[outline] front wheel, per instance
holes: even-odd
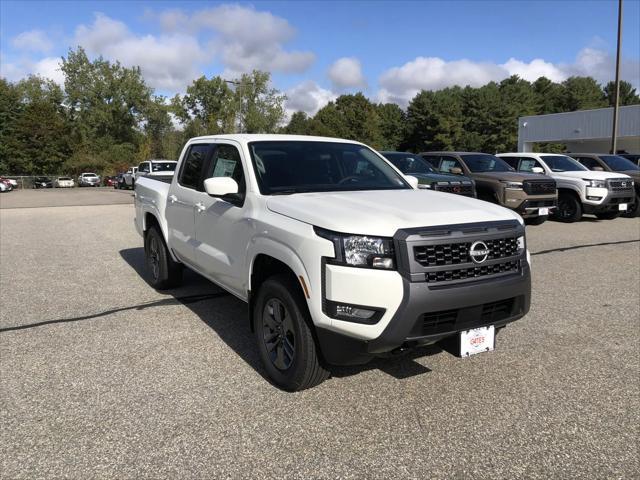
[[[620,211],[612,211],[608,212],[596,213],[596,217],[600,220],[611,220],[616,218],[620,215]]]
[[[150,283],[155,289],[162,290],[178,286],[182,280],[182,265],[176,262],[172,259],[165,243],[162,235],[156,226],[150,227],[145,236],[145,256],[146,264],[150,279]]]
[[[310,316],[299,286],[288,275],[277,275],[266,280],[259,289],[253,313],[253,325],[258,345],[259,355],[270,378],[281,388],[288,391],[299,391],[318,385],[328,378],[329,373],[322,365],[312,331]]]
[[[556,219],[561,222],[568,223],[572,223],[581,219],[582,215],[582,207],[581,203],[576,196],[569,193],[561,193],[558,198],[558,204],[554,214]]]
[[[543,216],[539,216],[531,218],[525,219],[525,223],[528,225],[540,225],[545,222],[548,218],[548,216],[546,215],[541,215]]]

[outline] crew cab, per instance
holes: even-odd
[[[136,182],[142,176],[154,178],[161,181],[170,182],[174,174],[177,163],[176,161],[168,160],[157,160],[153,159],[140,163],[135,174],[135,178]]]
[[[600,219],[612,219],[633,206],[634,202],[633,194],[634,188],[634,182],[629,176],[600,171],[591,171],[569,156],[560,154],[528,153],[506,153],[497,155],[515,169],[522,172],[530,172],[537,171],[542,172],[555,179],[558,189],[558,206],[554,213],[557,220],[568,223],[580,220],[583,213],[594,214]]]
[[[530,304],[530,256],[526,248],[524,220],[511,210],[462,196],[417,188],[417,179],[404,175],[376,151],[359,142],[311,136],[234,134],[192,138],[185,146],[170,184],[142,176],[135,185],[135,225],[143,240],[149,283],[158,290],[179,286],[184,266],[195,271],[249,304],[249,326],[256,336],[257,351],[272,382],[289,391],[310,388],[328,378],[330,364],[362,364],[375,357],[394,354],[451,337],[456,337],[461,357],[494,349],[495,331],[527,314]]]
[[[640,167],[635,164],[630,160],[619,155],[601,154],[571,153],[570,155],[583,165],[590,170],[596,171],[615,172],[624,176],[630,176],[634,181],[633,187],[627,196],[635,197],[635,202],[627,202],[632,206],[623,215],[636,218],[640,213]]]
[[[428,162],[418,155],[404,152],[382,151],[380,153],[404,174],[413,176],[417,178],[419,182],[418,188],[425,189],[429,189],[468,196],[472,197],[476,197],[475,186],[473,180],[467,177],[456,175],[440,173]]]
[[[135,185],[135,178],[138,168],[137,166],[131,166],[122,176],[122,181],[119,180],[118,184],[118,188],[123,189],[133,189]]]
[[[442,172],[460,175],[464,174],[474,180],[476,185],[477,197],[482,200],[498,204],[516,211],[530,224],[538,225],[546,221],[551,211],[556,207],[557,199],[557,193],[555,181],[547,176],[516,172],[513,168],[500,159],[493,155],[475,152],[422,152],[421,156]]]

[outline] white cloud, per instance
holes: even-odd
[[[150,86],[166,90],[181,90],[200,74],[198,65],[208,58],[195,37],[184,34],[170,34],[158,36],[149,35],[139,36],[132,33],[124,23],[102,14],[97,14],[94,23],[89,26],[81,25],[76,29],[76,43],[82,46],[91,54],[101,55],[110,60],[117,60],[127,67],[140,66],[144,77]]]
[[[29,30],[21,33],[12,39],[12,45],[19,50],[23,50],[42,53],[47,53],[53,48],[53,44],[46,34],[46,33],[40,30]]]
[[[336,89],[341,90],[351,88],[358,88],[366,86],[366,81],[363,75],[360,62],[357,58],[351,57],[343,57],[334,62],[329,69],[328,74],[329,78]]]
[[[377,95],[379,101],[398,103],[405,106],[420,90],[436,90],[455,85],[479,87],[491,81],[499,81],[512,75],[517,75],[532,82],[543,75],[554,81],[560,82],[573,75],[591,76],[601,83],[605,83],[614,78],[614,57],[606,51],[592,48],[585,48],[579,52],[574,63],[568,64],[548,62],[539,58],[526,63],[513,57],[503,64],[465,60],[446,61],[437,57],[419,57],[399,67],[392,68],[384,72],[379,79],[380,89]],[[624,60],[622,67],[622,78],[637,88],[640,86],[640,63],[636,60]]]
[[[47,57],[38,61],[34,61],[26,59],[22,59],[16,62],[6,62],[4,56],[0,60],[0,76],[6,78],[10,81],[18,81],[31,75],[36,75],[50,79],[63,87],[64,81],[64,77],[60,67],[61,60],[57,57]]]
[[[311,80],[307,80],[285,92],[287,99],[285,107],[288,118],[296,111],[302,111],[310,115],[314,115],[317,111],[328,103],[336,98],[336,94],[329,90],[321,88],[317,83]]]
[[[194,13],[190,22],[194,27],[212,31],[217,34],[210,44],[230,74],[248,72],[255,69],[288,73],[297,73],[305,71],[315,60],[315,56],[312,52],[298,51],[286,51],[283,45],[291,40],[295,34],[295,29],[284,19],[267,12],[263,12],[237,5],[223,5]]]

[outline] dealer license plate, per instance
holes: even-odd
[[[544,216],[549,214],[549,209],[547,208],[540,208],[539,210],[539,214],[540,216]]]
[[[460,332],[460,356],[464,357],[483,352],[494,350],[495,340],[495,328],[492,324],[491,326],[478,328]]]
[[[619,204],[619,210],[622,211],[626,211],[627,209],[627,204]]]

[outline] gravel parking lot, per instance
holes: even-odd
[[[2,478],[338,478],[638,478],[640,419],[640,223],[639,219],[587,220],[571,225],[550,222],[528,229],[529,247],[533,255],[533,296],[531,313],[499,334],[496,352],[461,360],[434,346],[398,359],[378,361],[361,368],[335,368],[331,379],[314,389],[290,395],[275,388],[265,379],[245,317],[247,306],[193,273],[186,276],[185,286],[162,295],[144,281],[142,241],[133,228],[133,206],[129,192],[84,189],[71,191],[11,192],[0,197],[0,414],[1,432],[0,461]]]

